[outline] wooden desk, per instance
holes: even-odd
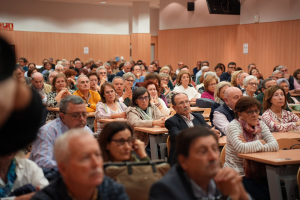
[[[98,121],[103,123],[118,122],[127,122],[127,119],[121,118],[117,118],[113,119],[98,119]]]
[[[204,111],[209,108],[204,108],[194,107],[190,107],[191,112],[199,112]],[[175,110],[173,108],[169,108],[171,112]]]
[[[259,162],[267,164],[266,165],[267,177],[268,181],[269,189],[270,196],[272,200],[283,200],[281,189],[280,180],[281,177],[287,179],[296,178],[300,163],[300,149],[293,149],[291,150],[280,150],[277,152],[262,152],[246,154],[239,154],[238,157]],[[291,199],[294,192],[294,188],[290,184],[286,184],[286,188],[288,199]]]
[[[59,107],[54,107],[56,108],[51,107],[47,107],[47,109],[48,111],[59,112]]]
[[[196,105],[196,102],[191,102],[190,105],[194,105],[192,106]]]
[[[134,130],[139,131],[145,132],[151,134],[161,134],[168,133],[168,129],[159,127],[134,127]]]
[[[298,132],[272,132],[272,134],[276,140],[279,139],[283,138],[292,139],[300,140],[300,133]]]
[[[300,96],[300,94],[298,93],[294,93],[290,95],[294,97]]]

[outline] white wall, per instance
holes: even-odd
[[[129,7],[101,5],[75,4],[66,3],[48,2],[33,0],[0,0],[0,22],[14,23],[14,30],[19,31],[53,32],[76,33],[105,34],[112,34],[129,35]]]
[[[199,27],[216,26],[227,25],[240,24],[240,16],[236,15],[227,15],[209,14],[207,5],[206,0],[195,0],[195,11],[187,11],[187,2],[192,2],[192,0],[160,0],[159,30],[173,29],[188,28]]]
[[[254,23],[254,16],[257,14],[261,15],[260,16],[260,22],[269,22],[278,21],[291,20],[300,19],[300,0],[242,0],[241,7],[240,25],[241,24],[245,24]]]

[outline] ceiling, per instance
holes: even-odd
[[[160,0],[38,0],[41,1],[56,2],[73,3],[85,4],[102,5],[106,5],[123,6],[132,6],[133,4],[133,2],[139,2],[143,1],[144,2],[150,2],[150,7],[153,8],[159,8],[159,4]],[[104,2],[106,3],[101,3]]]

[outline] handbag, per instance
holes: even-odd
[[[155,161],[133,162],[127,162],[117,163],[119,162],[111,163],[104,163],[105,175],[113,179],[117,182],[123,185],[128,196],[132,200],[148,200],[149,196],[150,189],[152,185],[163,177],[166,172],[170,169],[170,165],[165,162],[161,160],[162,161]]]

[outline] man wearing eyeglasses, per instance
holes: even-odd
[[[97,92],[90,90],[90,82],[87,76],[85,75],[80,75],[77,79],[77,88],[79,89],[72,94],[80,97],[85,101],[86,107],[86,112],[95,112],[97,103],[99,102],[101,98],[98,92]]]
[[[145,77],[143,75],[142,77],[141,67],[138,65],[134,65],[136,66],[132,67],[131,71],[135,76],[136,78],[133,84],[134,87],[136,84],[136,83],[140,83],[144,82]]]
[[[39,129],[37,139],[34,141],[31,153],[29,159],[33,160],[37,165],[43,169],[45,173],[49,172],[51,170],[57,171],[57,163],[53,153],[54,141],[61,135],[65,132],[70,129],[79,128],[83,128],[93,134],[91,130],[86,126],[86,122],[87,114],[84,100],[77,96],[72,95],[68,95],[60,101],[59,110],[59,115],[60,117],[50,122],[43,126]]]
[[[176,163],[175,146],[175,140],[177,136],[182,130],[193,127],[197,125],[203,125],[209,128],[211,127],[205,122],[205,121],[202,115],[198,113],[191,113],[190,108],[190,102],[187,95],[184,93],[177,93],[172,96],[172,108],[177,112],[174,116],[169,118],[165,123],[165,127],[168,129],[170,137],[171,145],[168,162],[172,165]],[[213,129],[218,136],[219,136],[219,131]]]
[[[227,72],[223,73],[220,77],[220,81],[226,81],[231,82],[231,74],[235,71],[236,67],[236,63],[235,62],[231,62],[228,64],[228,68]]]
[[[29,71],[28,70],[28,67],[26,66],[27,62],[27,59],[23,57],[19,58],[19,66],[22,67],[25,72]]]
[[[235,87],[230,87],[226,89],[224,93],[224,101],[225,103],[217,108],[214,112],[213,115],[213,120],[212,118],[213,125],[225,135],[226,135],[226,133],[227,127],[230,122],[235,119],[235,116],[234,111],[236,102],[240,99],[243,95],[242,91],[239,88]]]
[[[289,84],[289,90],[293,90],[295,89],[294,84],[294,77],[289,74],[288,75],[288,70],[286,66],[280,65],[282,66],[279,66],[275,69],[280,71],[284,74],[284,78],[286,78],[288,80]]]

